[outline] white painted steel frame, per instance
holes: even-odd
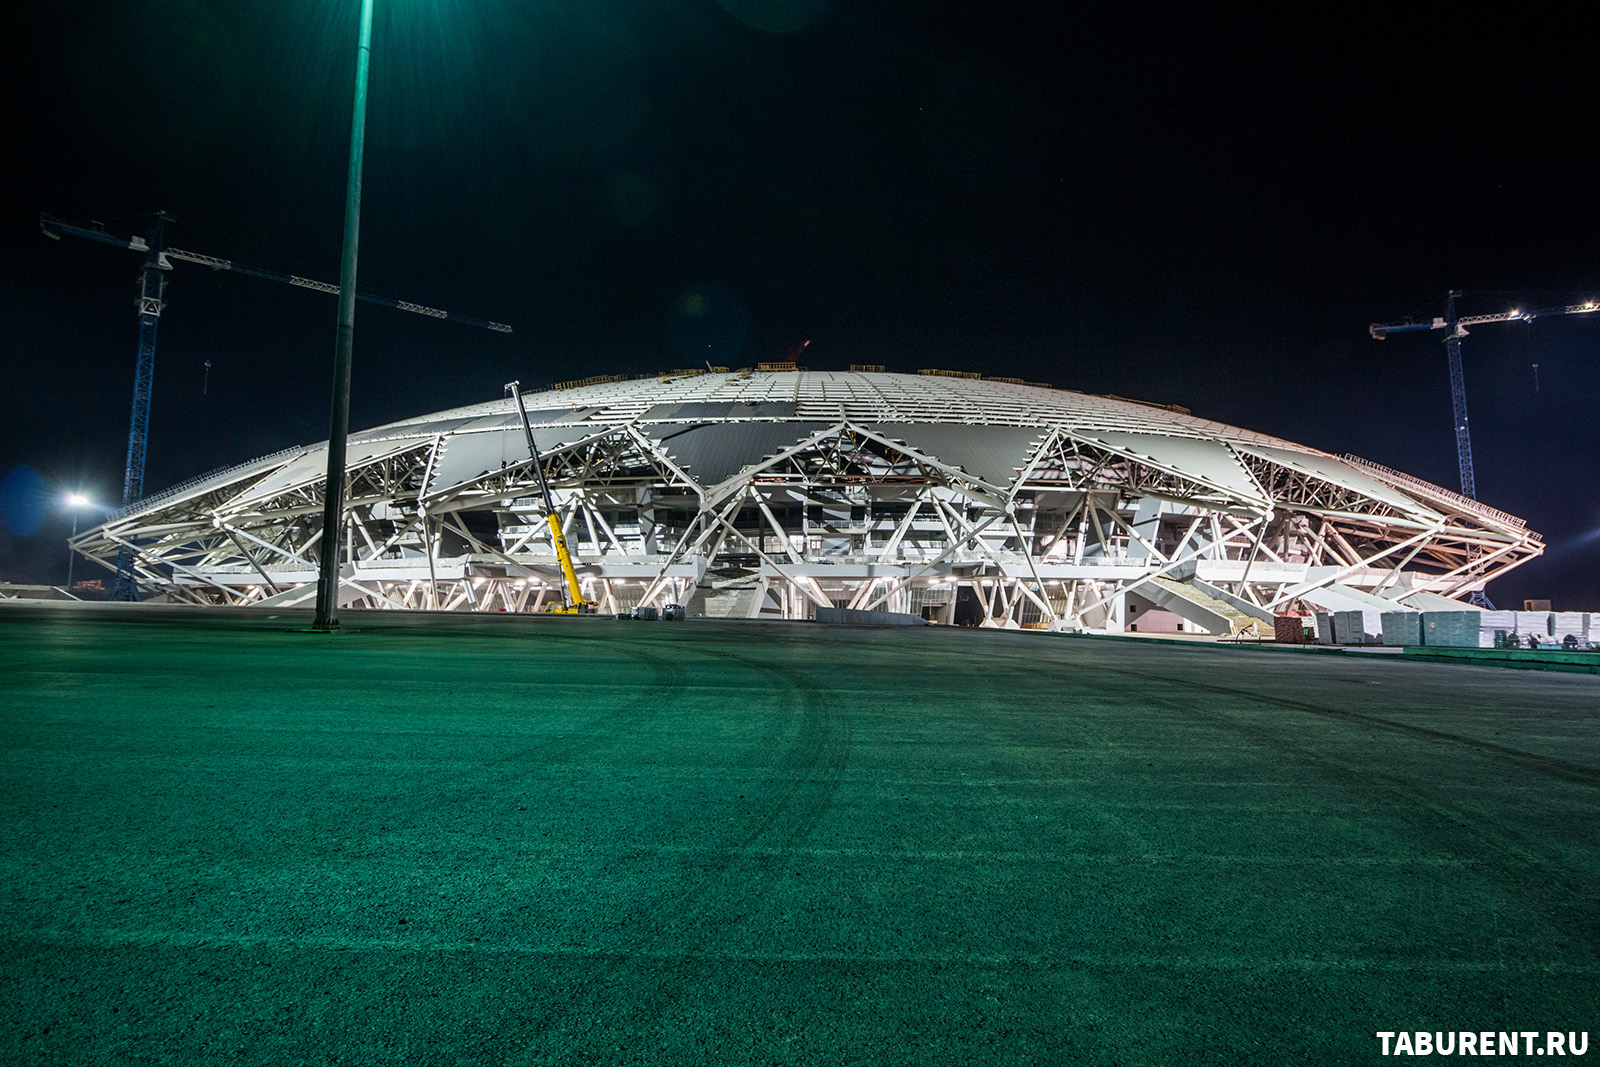
[[[1158,577],[1196,576],[1261,609],[1279,610],[1320,587],[1338,583],[1397,596],[1420,590],[1460,598],[1543,551],[1521,520],[1405,474],[1155,406],[1034,386],[936,376],[784,372],[719,375],[680,372],[657,379],[613,381],[528,396],[545,467],[587,596],[609,610],[674,601],[713,611],[803,618],[819,605],[910,611],[914,597],[947,622],[1115,629],[1126,591]],[[514,419],[509,399],[384,426],[351,438],[341,603],[375,608],[531,611],[560,594],[561,574],[534,496],[536,484],[524,447],[494,447]],[[114,572],[119,551],[131,549],[141,585],[193,603],[291,605],[310,600],[321,533],[321,445],[291,450],[181,485],[73,538],[74,550]],[[718,434],[727,441],[790,441],[757,456],[717,451]],[[699,457],[686,465],[673,437],[693,431]],[[494,465],[466,476],[462,456]],[[439,460],[458,441],[464,449],[449,465]]]

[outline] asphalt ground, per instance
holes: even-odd
[[[1600,1040],[1600,678],[1320,653],[948,629],[862,630],[803,624],[345,613],[341,636],[292,632],[305,616],[110,608],[0,610],[0,865],[0,1060],[7,1064],[1101,1064],[1380,1063],[1376,1031],[1587,1031]]]

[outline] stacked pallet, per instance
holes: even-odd
[[[1423,644],[1422,623],[1423,613],[1415,611],[1391,611],[1381,613],[1382,645],[1391,647],[1417,646]]]
[[[1307,618],[1299,615],[1280,614],[1274,617],[1274,642],[1299,644],[1314,641],[1314,637],[1308,635]]]
[[[1477,610],[1422,612],[1422,645],[1441,647],[1479,647],[1484,625],[1483,620],[1487,613]]]

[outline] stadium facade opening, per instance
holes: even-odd
[[[1271,633],[1271,616],[1291,606],[1446,607],[1544,550],[1520,519],[1397,471],[1189,415],[1185,410],[959,373],[760,371],[677,372],[640,379],[594,379],[525,395],[534,434],[586,595],[604,612],[680,602],[693,614],[798,619],[830,606],[915,613],[941,623],[1062,629]],[[389,424],[350,437],[342,605],[355,607],[530,612],[560,598],[562,583],[515,402],[509,398]],[[316,443],[211,474],[153,496],[74,539],[75,550],[114,571],[120,550],[132,550],[141,587],[185,602],[273,607],[309,604],[314,594],[326,452]]]

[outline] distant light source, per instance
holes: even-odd
[[[82,492],[74,491],[66,494],[64,498],[64,503],[72,512],[72,533],[69,539],[68,562],[66,589],[70,592],[72,585],[73,566],[75,553],[71,545],[71,539],[76,539],[78,524],[78,513],[80,509],[93,506],[90,498]]]

